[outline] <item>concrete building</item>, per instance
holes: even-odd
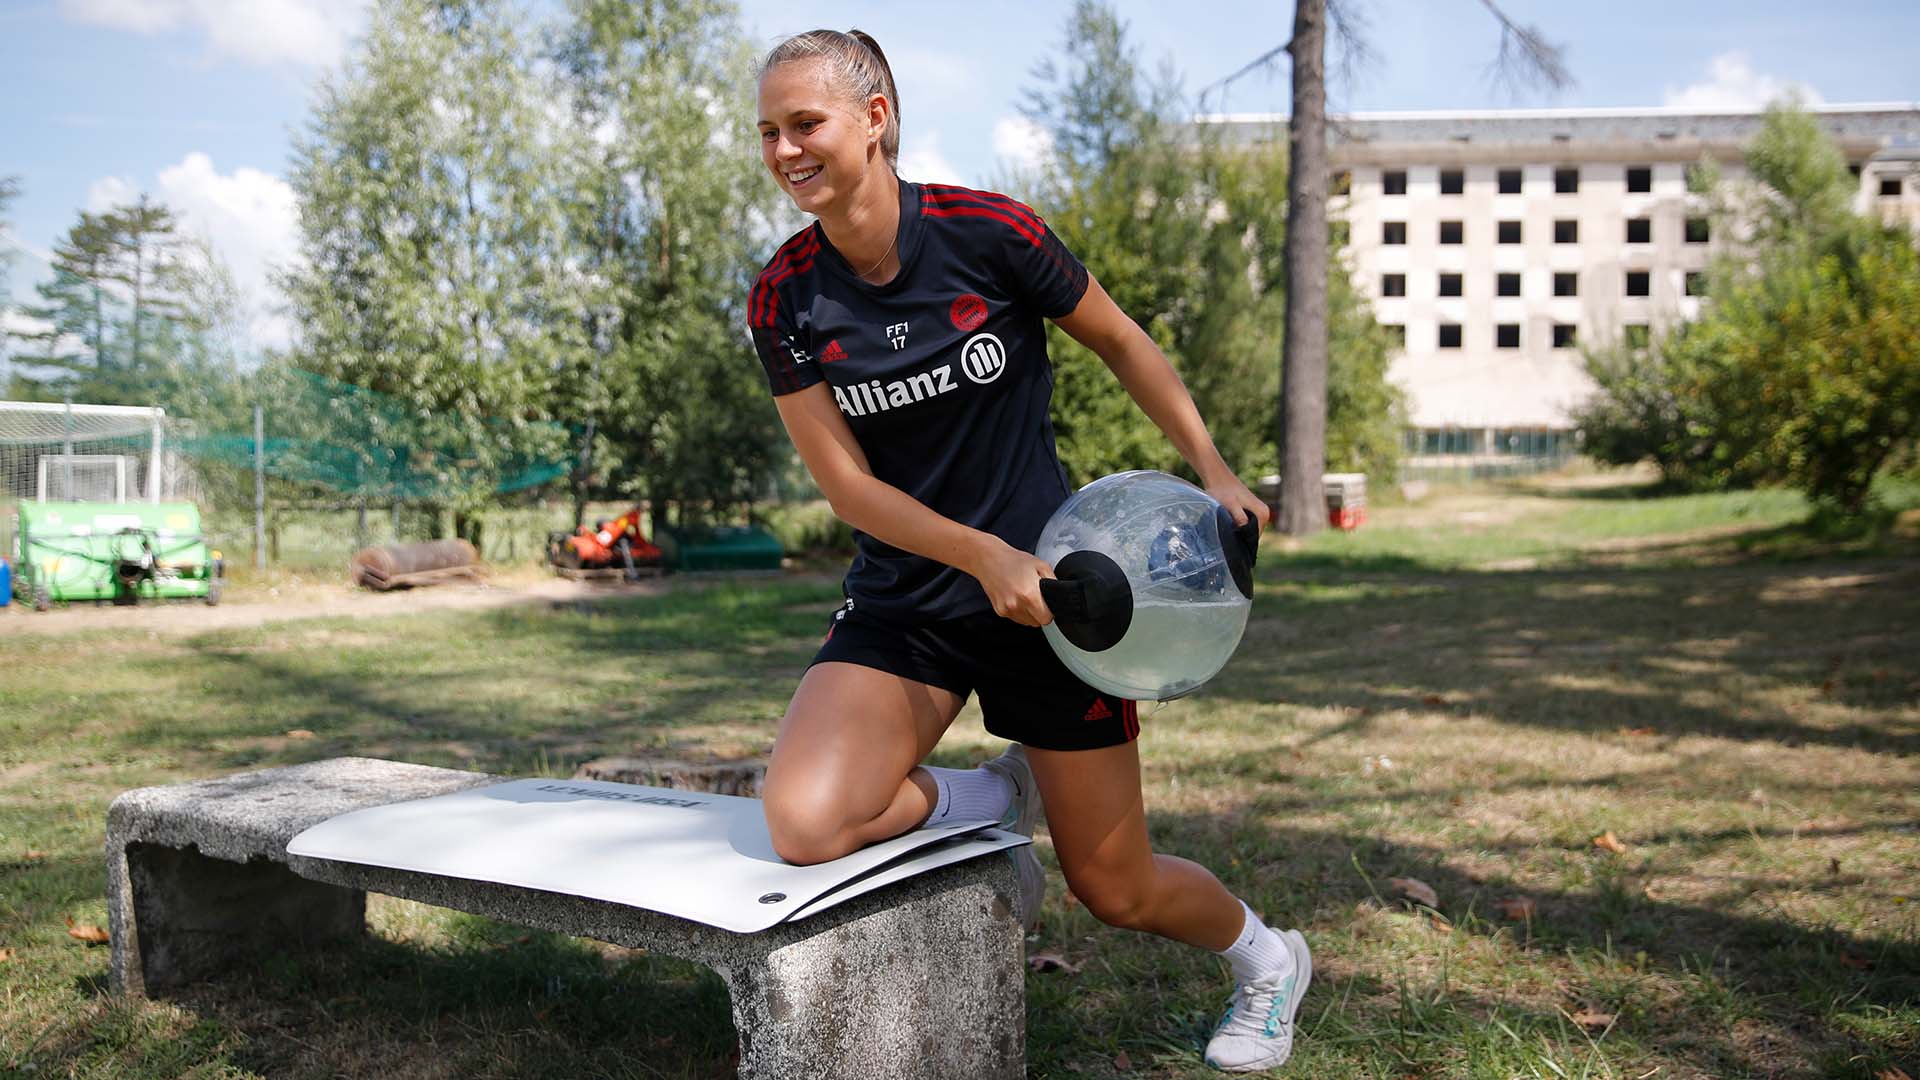
[[[1743,149],[1761,127],[1761,110],[1705,112],[1664,109],[1557,109],[1500,111],[1375,113],[1329,118],[1329,148],[1334,177],[1333,216],[1348,230],[1347,262],[1357,286],[1374,300],[1377,318],[1403,337],[1391,376],[1410,393],[1416,456],[1551,455],[1571,449],[1569,410],[1592,390],[1577,346],[1651,334],[1698,313],[1700,276],[1717,244],[1703,199],[1689,193],[1689,171],[1703,160],[1717,162],[1724,183],[1744,176]],[[1920,103],[1816,106],[1811,110],[1859,175],[1859,207],[1920,227]],[[1205,118],[1240,145],[1285,147],[1285,116],[1234,115]]]

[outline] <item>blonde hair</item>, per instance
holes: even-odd
[[[871,36],[857,29],[846,32],[818,29],[790,37],[776,45],[764,58],[757,73],[759,78],[778,65],[805,59],[817,59],[825,62],[832,85],[841,89],[864,111],[867,103],[875,93],[885,97],[888,104],[887,122],[881,136],[881,149],[889,165],[897,174],[900,137],[900,107],[893,77],[883,52]]]

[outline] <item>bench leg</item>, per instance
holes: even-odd
[[[719,967],[731,990],[735,1024],[741,1039],[740,1076],[749,1080],[822,1080],[829,1077],[914,1077],[918,1080],[1011,1080],[1024,1076],[1025,1021],[1021,930],[1009,904],[1011,874],[1004,890],[979,882],[868,912],[803,938],[807,921],[740,942],[755,953]]]
[[[365,930],[365,892],[301,879],[283,865],[261,860],[238,863],[204,856],[194,849],[134,843],[109,853],[109,909],[112,944],[111,982],[114,992],[139,995],[173,986],[231,967],[245,957],[359,937]]]

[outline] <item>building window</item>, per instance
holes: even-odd
[[[1691,297],[1705,296],[1705,273],[1700,271],[1689,271],[1684,274],[1684,295]]]
[[[1862,164],[1858,162],[1848,163],[1847,167],[1851,176],[1858,180],[1861,177],[1863,170]]]
[[[1500,169],[1497,175],[1499,194],[1520,194],[1522,190],[1522,169]]]
[[[1702,217],[1688,217],[1685,222],[1685,241],[1690,244],[1704,244],[1709,242],[1711,233],[1709,219]]]
[[[1650,271],[1627,271],[1626,276],[1626,295],[1630,297],[1650,297]]]
[[[1509,349],[1515,349],[1520,347],[1521,328],[1519,324],[1507,323],[1496,325],[1496,344],[1498,348]]]
[[[1438,347],[1445,349],[1457,349],[1461,347],[1462,335],[1462,327],[1456,323],[1441,323],[1438,327]]]
[[[1340,170],[1332,174],[1330,178],[1329,194],[1335,196],[1349,195],[1351,191],[1352,175],[1349,170]]]
[[[1556,272],[1553,276],[1553,295],[1557,297],[1572,297],[1578,295],[1578,274],[1573,272]]]
[[[1522,240],[1522,221],[1498,221],[1498,244],[1520,244]]]
[[[1575,326],[1571,324],[1554,324],[1552,334],[1552,343],[1554,348],[1569,348],[1574,347],[1576,343]]]
[[[1496,295],[1503,297],[1517,297],[1521,295],[1521,275],[1517,273],[1498,273],[1496,284]]]
[[[1626,219],[1626,242],[1632,244],[1642,244],[1651,243],[1651,218],[1642,217]]]
[[[1464,172],[1460,170],[1442,170],[1439,175],[1440,194],[1445,195],[1462,195],[1464,190]]]
[[[1439,221],[1439,243],[1445,245],[1458,245],[1463,243],[1463,222],[1455,220],[1456,221]]]
[[[1899,197],[1902,192],[1902,180],[1897,177],[1882,177],[1879,182],[1879,196],[1884,197]]]
[[[1404,297],[1406,288],[1406,276],[1402,273],[1389,273],[1382,276],[1381,294],[1385,297]]]
[[[1383,236],[1382,241],[1384,245],[1404,245],[1406,241],[1406,222],[1389,221],[1383,223]]]
[[[1623,340],[1629,348],[1642,349],[1648,347],[1650,340],[1650,326],[1645,323],[1628,323],[1623,325]]]
[[[1407,172],[1403,170],[1389,170],[1382,173],[1383,195],[1405,195],[1407,190]]]
[[[1562,219],[1554,221],[1554,244],[1573,244],[1578,242],[1578,221],[1573,219]]]
[[[1626,171],[1626,185],[1628,193],[1647,193],[1652,191],[1652,171],[1650,167],[1644,166],[1629,167]]]
[[[1404,350],[1406,342],[1406,326],[1402,324],[1382,324],[1388,335],[1393,347]]]
[[[1456,273],[1441,273],[1438,278],[1438,295],[1442,297],[1459,297],[1463,295],[1463,275]]]
[[[1578,168],[1557,168],[1554,173],[1555,193],[1560,194],[1570,194],[1578,192],[1580,175]]]

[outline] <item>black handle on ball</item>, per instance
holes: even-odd
[[[1130,625],[1133,608],[1132,590],[1124,572],[1111,558],[1097,551],[1083,550],[1069,553],[1055,565],[1055,579],[1041,579],[1041,594],[1062,635],[1077,648],[1089,652],[1104,651],[1119,642]]]
[[[1235,525],[1231,513],[1223,505],[1215,508],[1216,524],[1223,542],[1222,546],[1230,575],[1240,593],[1250,599],[1253,591],[1252,571],[1256,561],[1261,528],[1258,518],[1248,511],[1245,524]]]

